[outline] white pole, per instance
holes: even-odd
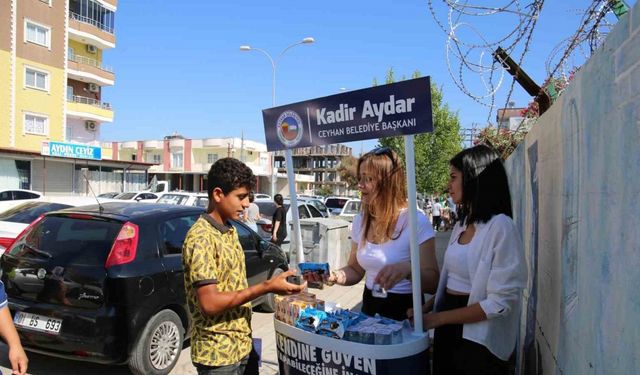
[[[422,298],[420,264],[420,257],[417,239],[417,206],[415,176],[415,168],[414,139],[413,135],[404,135],[407,176],[408,204],[410,231],[410,244],[411,266],[412,285],[413,297],[414,323],[414,334],[423,334],[422,309]]]
[[[304,262],[304,251],[302,241],[298,209],[295,178],[293,167],[292,154],[291,149],[285,149],[285,158],[288,181],[290,200],[290,207],[293,223],[293,227],[290,236],[290,254],[295,247],[297,253],[298,264]],[[288,223],[284,224],[288,226]]]

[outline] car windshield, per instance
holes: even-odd
[[[325,203],[326,207],[334,209],[335,208],[343,208],[343,207],[349,199],[347,198],[328,198]]]
[[[131,200],[137,194],[135,193],[122,193],[114,197],[116,199],[127,200]]]
[[[344,206],[343,210],[343,214],[352,214],[354,215],[359,213],[360,209],[361,202],[359,201],[350,201]]]
[[[209,199],[206,197],[197,197],[194,206],[198,207],[207,208],[209,203]]]
[[[169,204],[178,205],[184,205],[189,198],[189,196],[181,194],[165,194],[157,200],[157,203]]]
[[[11,255],[23,257],[40,258],[44,256],[59,264],[76,264],[89,265],[104,264],[114,241],[122,225],[122,222],[93,219],[89,220],[69,217],[55,216],[46,216],[43,220],[36,224],[28,234],[14,245],[10,251]]]
[[[277,207],[275,203],[273,202],[260,202],[254,201],[255,204],[258,205],[261,216],[268,218],[272,218],[273,215]]]
[[[73,206],[65,204],[41,202],[32,202],[19,205],[0,214],[0,221],[4,221],[28,224],[32,222],[41,215],[48,212],[64,209]]]

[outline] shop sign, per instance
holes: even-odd
[[[101,147],[70,143],[66,143],[49,141],[50,142],[43,142],[42,145],[41,155],[58,157],[79,159],[100,160],[102,159],[101,154]]]

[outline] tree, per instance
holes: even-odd
[[[431,81],[431,91],[434,132],[419,134],[414,137],[414,143],[416,174],[416,191],[439,194],[446,190],[449,173],[449,160],[462,149],[461,145],[462,141],[460,134],[460,122],[457,113],[450,111],[448,105],[443,102],[443,91]],[[388,137],[379,139],[379,144],[394,149],[406,165],[403,137]],[[386,74],[386,83],[394,83],[394,72],[392,68]],[[419,71],[415,71],[410,78],[419,78],[421,75]]]
[[[342,158],[340,165],[337,169],[340,177],[340,180],[346,182],[348,189],[353,190],[357,189],[358,180],[357,175],[357,158],[350,156]]]

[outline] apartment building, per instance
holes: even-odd
[[[298,193],[317,194],[317,190],[322,187],[330,187],[333,195],[347,195],[350,193],[347,183],[341,180],[338,168],[344,158],[352,156],[352,148],[341,144],[326,145],[298,148],[292,150],[293,168],[295,174],[306,177],[296,178]],[[279,173],[286,173],[284,151],[277,151],[275,157],[275,164]]]
[[[211,164],[224,157],[233,157],[241,160],[250,167],[257,178],[256,187],[256,192],[271,194],[272,168],[272,153],[268,152],[265,144],[240,138],[216,138],[190,139],[178,134],[174,134],[159,140],[131,141],[119,142],[106,142],[101,145],[107,156],[119,161],[153,163],[148,172],[148,178],[170,181],[171,190],[206,191],[206,180]],[[277,175],[278,192],[288,194],[286,172],[282,172]],[[301,183],[310,181],[310,176],[296,176],[296,180]]]
[[[130,182],[134,188],[145,184],[146,178],[144,174],[150,164],[103,160],[99,141],[101,128],[113,121],[114,113],[110,104],[103,100],[103,91],[115,83],[114,71],[103,63],[103,55],[116,46],[114,24],[118,0],[0,0],[0,188],[29,188],[42,191],[46,194],[63,194],[85,191],[88,183],[101,190],[100,180],[120,182],[120,191]]]

